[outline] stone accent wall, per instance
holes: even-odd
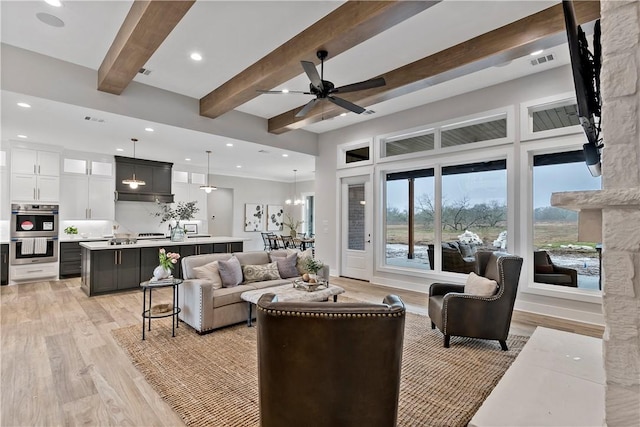
[[[621,202],[612,197],[603,204],[603,305],[606,327],[603,343],[603,354],[607,381],[605,402],[606,410],[606,425],[611,426],[640,426],[640,205]],[[603,59],[602,77],[604,149],[603,154],[603,194],[625,194],[629,197],[640,193],[640,97],[638,71],[640,63],[640,1],[601,0],[601,12]]]

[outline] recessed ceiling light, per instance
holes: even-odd
[[[144,130],[148,132],[154,132],[154,129],[149,127],[146,127]]]
[[[27,138],[27,136],[22,134],[17,135],[18,138]]]
[[[543,53],[544,50],[540,49],[542,50],[537,50],[529,54],[532,56],[535,56],[540,54]]]
[[[226,146],[229,147],[233,147],[233,144],[231,143],[227,143]]]
[[[191,161],[191,158],[185,158],[185,161]]]
[[[197,61],[203,60],[202,59],[202,55],[196,52],[192,52],[190,56],[192,60]]]
[[[347,115],[347,113],[345,112],[342,113],[338,116],[343,117]]]
[[[287,89],[282,89],[282,91],[280,92],[285,93],[289,93],[289,90]]]
[[[18,106],[24,108],[31,108],[31,105],[27,103],[23,102],[21,102],[17,103]]]
[[[125,150],[121,148],[116,148],[116,151],[121,152],[123,152]]]
[[[44,0],[46,3],[54,7],[61,7],[62,5],[63,4],[59,1],[61,0]]]
[[[288,157],[289,155],[285,153],[286,154],[282,154],[282,157]]]
[[[242,168],[242,166],[240,165],[236,165],[236,168]]]

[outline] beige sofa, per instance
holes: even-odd
[[[201,334],[206,333],[218,328],[242,322],[246,322],[248,314],[248,303],[242,300],[240,296],[244,291],[267,288],[291,283],[294,278],[272,280],[239,285],[234,287],[214,289],[211,281],[203,279],[197,279],[193,269],[215,261],[228,260],[233,254],[237,257],[241,265],[259,265],[271,262],[271,254],[275,256],[284,256],[289,253],[285,250],[268,252],[262,251],[249,252],[195,255],[182,258],[182,271],[184,282],[178,287],[180,312],[178,317]],[[328,281],[329,277],[329,269],[327,265],[317,274]]]

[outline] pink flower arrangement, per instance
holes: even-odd
[[[159,262],[162,267],[166,269],[173,269],[175,264],[177,263],[180,256],[178,253],[166,252],[164,248],[159,249]]]

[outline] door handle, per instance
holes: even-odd
[[[114,265],[117,265],[118,263],[117,252],[119,251],[114,251]]]
[[[36,170],[36,166],[34,163],[33,168],[33,173],[36,174],[37,173]]]
[[[121,265],[121,250],[118,251],[118,256],[119,260],[118,264]]]
[[[371,243],[371,240],[367,240],[367,243]]]
[[[40,188],[38,188],[37,191],[38,196],[38,200],[40,200]]]
[[[92,209],[90,208],[88,209],[89,215],[89,219],[93,218],[92,217]]]
[[[42,173],[41,172],[41,167],[42,166],[38,165],[38,174]]]
[[[37,200],[36,197],[36,188],[33,188],[33,199],[36,200]]]

